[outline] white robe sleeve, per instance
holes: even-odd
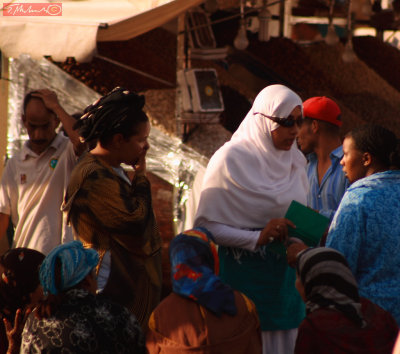
[[[203,220],[200,224],[196,225],[196,227],[203,227],[210,231],[214,237],[215,241],[218,245],[229,247],[233,247],[240,248],[251,251],[255,251],[257,247],[257,242],[259,238],[261,231],[253,231],[240,229],[220,223],[212,221],[207,221]]]

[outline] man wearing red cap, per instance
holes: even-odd
[[[310,185],[310,189],[308,195],[308,206],[318,211],[329,218],[332,219],[335,212],[349,183],[342,170],[340,162],[343,156],[342,144],[339,129],[342,123],[340,119],[341,115],[340,109],[334,101],[326,97],[313,97],[303,102],[303,109],[304,121],[298,133],[298,144],[303,153],[307,155],[308,162],[308,170],[307,172]]]

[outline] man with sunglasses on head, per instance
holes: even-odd
[[[303,153],[307,156],[308,162],[307,173],[310,185],[310,189],[307,198],[307,205],[332,220],[334,214],[349,183],[343,172],[340,163],[343,156],[342,142],[340,137],[341,115],[341,111],[339,107],[332,99],[325,97],[313,97],[303,102],[303,112],[304,120],[298,134],[298,144]]]

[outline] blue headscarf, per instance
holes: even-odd
[[[212,240],[212,236],[205,228],[194,228],[196,229],[186,231],[176,236],[172,241],[170,245],[170,255],[173,292],[185,297],[192,299],[218,316],[226,313],[233,316],[237,313],[233,289],[228,285],[223,283],[217,275],[219,266],[219,262],[216,247]]]
[[[55,295],[68,289],[76,285],[84,279],[89,272],[93,270],[98,263],[99,259],[98,253],[92,249],[85,249],[80,241],[73,241],[68,243],[60,245],[53,249],[50,253],[44,260],[40,268],[39,277],[45,294],[49,293]],[[59,285],[56,285],[55,276],[55,267],[57,258],[60,262],[61,268],[61,280]]]

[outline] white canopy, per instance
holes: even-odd
[[[51,55],[54,60],[63,61],[67,57],[74,57],[81,62],[90,61],[95,52],[97,41],[107,41],[128,40],[166,23],[192,7],[200,4],[204,0],[119,0],[113,1],[91,0],[79,1],[57,1],[62,4],[62,16],[4,16],[0,16],[0,50],[8,57],[17,57],[22,53],[29,54],[32,58],[39,59],[46,55]],[[54,5],[56,1],[46,0],[41,0],[40,3],[50,2]],[[28,0],[22,0],[17,3],[28,3]]]

